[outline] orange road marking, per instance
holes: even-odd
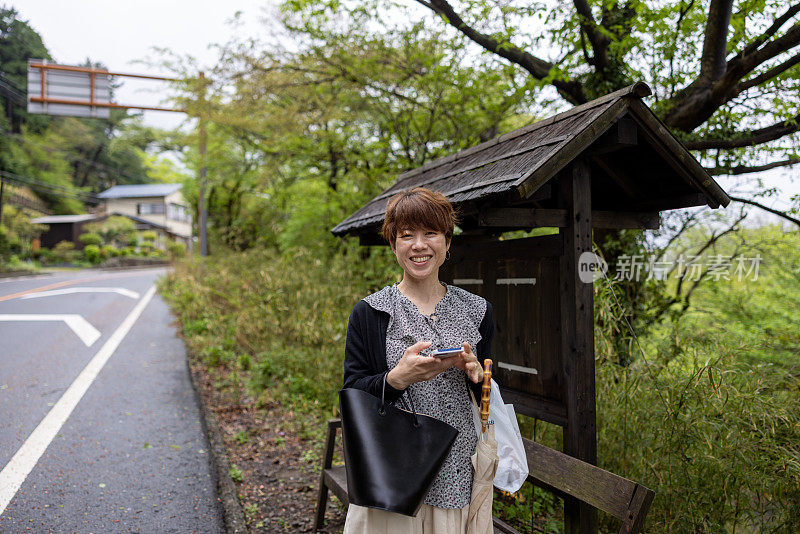
[[[0,302],[10,300],[29,294],[48,290],[84,282],[88,282],[105,279],[142,275],[139,273],[133,273],[127,272],[125,273],[102,275],[95,276],[59,282],[7,295],[0,296]]]

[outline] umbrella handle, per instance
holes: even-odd
[[[484,375],[482,389],[480,418],[482,422],[482,431],[485,431],[485,428],[488,423],[490,398],[491,386],[490,381],[492,373],[492,359],[484,359]]]

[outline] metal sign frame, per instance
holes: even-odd
[[[183,109],[111,103],[110,92],[111,77],[125,77],[176,82],[181,79],[156,76],[114,72],[103,69],[53,64],[37,59],[30,59],[28,63],[28,112],[78,116],[108,118],[110,109],[135,109],[171,112],[187,112]],[[78,98],[63,98],[57,95],[69,95],[77,93]],[[78,111],[88,107],[91,111],[82,113]],[[53,109],[47,105],[65,106]],[[54,88],[57,96],[51,96]]]

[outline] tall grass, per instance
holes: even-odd
[[[179,263],[162,284],[161,290],[179,316],[192,356],[202,360],[218,379],[233,404],[247,398],[259,403],[278,400],[290,409],[304,414],[301,431],[311,433],[322,430],[315,426],[318,419],[335,415],[338,405],[337,394],[342,382],[344,342],[349,314],[354,304],[365,295],[379,288],[390,276],[390,262],[383,251],[375,251],[375,257],[365,257],[357,249],[324,261],[307,250],[298,249],[289,254],[280,254],[270,251],[257,250],[204,260],[195,258]]]

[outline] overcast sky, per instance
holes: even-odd
[[[144,74],[170,74],[153,72],[148,66],[134,63],[138,60],[157,57],[152,48],[167,48],[180,55],[193,55],[204,69],[212,66],[218,55],[209,45],[227,42],[234,34],[257,35],[265,27],[260,23],[264,7],[270,6],[270,0],[159,0],[23,0],[7,1],[42,37],[47,48],[57,62],[70,65],[83,63],[87,58],[104,63],[111,71]],[[127,80],[117,93],[116,102],[126,104],[158,106],[166,86],[160,82]],[[147,111],[144,115],[145,124],[167,128],[176,126],[185,118],[184,114]],[[241,25],[235,30],[228,22],[241,10]]]

